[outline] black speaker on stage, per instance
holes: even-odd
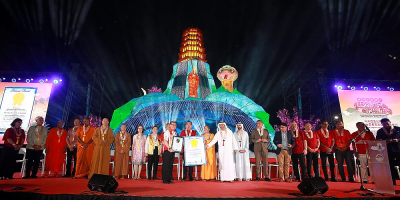
[[[93,174],[91,178],[88,183],[88,188],[92,191],[100,191],[106,193],[111,193],[115,191],[119,184],[118,183],[114,178],[113,176],[97,174]]]
[[[314,177],[316,178],[309,178],[304,180],[298,185],[298,189],[305,195],[311,196],[317,194],[324,194],[329,188],[323,178],[319,177]]]

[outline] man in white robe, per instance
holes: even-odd
[[[244,131],[243,129],[243,125],[240,121],[236,126],[236,130],[234,134],[234,136],[237,142],[238,147],[238,151],[236,153],[236,177],[238,181],[240,181],[244,180],[248,181],[252,178],[251,167],[250,169],[249,151],[248,153],[249,147],[249,139],[248,132]]]
[[[237,143],[232,131],[228,129],[225,122],[219,122],[218,126],[218,130],[213,139],[208,145],[207,143],[207,148],[209,148],[218,142],[218,157],[219,167],[221,182],[228,181],[233,182],[236,176],[235,164],[234,157],[234,153],[236,153],[238,149]]]

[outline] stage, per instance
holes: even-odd
[[[271,182],[261,181],[257,182],[253,181],[246,182],[244,181],[240,182],[236,181],[234,183],[215,181],[203,181],[199,180],[194,182],[184,181],[184,182],[175,180],[174,184],[163,184],[161,180],[148,180],[144,179],[138,180],[126,179],[122,180],[118,180],[119,186],[115,194],[106,194],[99,192],[90,192],[87,186],[88,180],[84,179],[58,178],[49,178],[23,179],[17,178],[12,180],[0,180],[0,193],[1,199],[63,199],[118,199],[122,196],[126,199],[157,199],[180,198],[188,199],[215,198],[259,198],[272,199],[276,198],[283,199],[308,198],[310,196],[303,196],[297,188],[298,182],[287,183],[285,182],[277,182],[276,178]],[[362,196],[356,193],[367,193],[365,192],[356,192],[348,194],[343,192],[360,188],[360,183],[340,182],[328,182],[329,189],[324,195],[326,196],[316,195],[311,198],[358,198],[372,198],[367,196]],[[399,198],[400,196],[388,195],[383,196],[374,194],[373,198]],[[366,188],[374,189],[374,184],[367,184]],[[400,186],[395,186],[396,193],[400,193]],[[14,187],[21,187],[26,189],[18,190],[13,190]],[[124,195],[122,191],[126,192]]]

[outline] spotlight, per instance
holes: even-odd
[[[394,88],[392,87],[389,88],[390,91],[394,91]]]
[[[337,85],[333,86],[336,88],[337,88]]]
[[[44,83],[44,81],[45,80],[41,79],[40,78],[39,83]]]
[[[14,79],[13,77],[12,82],[15,83],[16,81],[15,77]]]
[[[376,89],[375,87],[376,91],[380,91],[380,87],[376,87]]]
[[[26,83],[30,83],[30,79],[26,79]]]
[[[351,88],[351,90],[355,90],[356,89],[353,85]]]
[[[33,81],[33,78],[31,78],[31,81]]]
[[[21,80],[19,77],[18,80]]]
[[[363,86],[360,87],[363,88]]]
[[[55,79],[53,81],[54,84],[58,84],[59,82],[59,80]]]
[[[339,117],[338,116],[334,116],[334,119],[338,119]]]
[[[45,80],[46,81],[48,81],[47,77]]]
[[[363,87],[364,91],[368,91],[368,87],[364,87],[364,89]]]
[[[62,79],[59,79],[60,82],[62,82]]]
[[[343,89],[342,86],[339,85],[337,88],[338,90],[342,90]]]

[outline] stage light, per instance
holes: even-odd
[[[60,82],[62,82],[62,79],[59,79]]]
[[[39,83],[44,83],[44,81],[45,80],[41,79],[40,78]]]
[[[347,87],[350,88],[350,86]]]
[[[338,90],[342,90],[343,89],[342,86],[339,85],[337,88]]]
[[[59,80],[58,79],[54,79],[53,82],[54,84],[58,84],[59,82]]]
[[[13,77],[12,82],[15,83],[16,81],[15,77],[14,79]]]
[[[48,81],[47,77],[45,80],[46,81]]]
[[[375,87],[376,91],[380,91],[380,87],[376,87],[376,89]]]
[[[334,119],[338,119],[339,117],[338,116],[334,116]]]
[[[26,79],[26,83],[30,83],[30,79]]]
[[[19,77],[18,80],[21,80]]]
[[[363,88],[363,86],[360,87]]]
[[[368,91],[368,87],[364,87],[364,91]]]
[[[394,91],[394,88],[392,87],[389,88],[390,91]]]
[[[351,88],[351,90],[355,90],[356,89],[353,85]]]
[[[31,81],[33,81],[33,78],[31,78]]]
[[[5,80],[5,77],[3,77],[3,80]]]
[[[337,85],[333,86],[336,88],[337,88]]]

